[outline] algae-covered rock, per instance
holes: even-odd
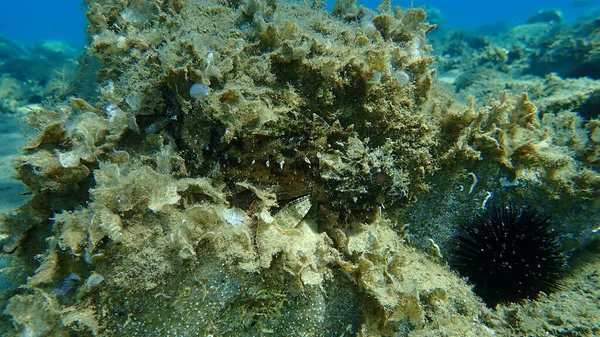
[[[112,74],[115,54],[111,51],[121,38],[131,39],[131,36],[114,37],[114,43],[93,44],[91,53],[105,63],[102,79],[115,83],[115,95],[136,96],[135,113],[147,116],[143,127],[153,129],[158,125],[172,132],[195,174],[203,175],[212,172],[224,178],[234,176],[257,184],[278,185],[276,194],[285,201],[310,193],[316,201],[340,212],[372,210],[378,203],[402,201],[424,188],[423,177],[439,165],[433,153],[435,129],[424,116],[423,107],[416,103],[427,100],[431,79],[425,34],[431,27],[424,23],[420,10],[412,10],[389,17],[389,41],[378,40],[358,47],[353,41],[363,31],[358,25],[347,25],[324,13],[304,8],[293,9],[281,6],[271,14],[271,9],[250,2],[242,8],[244,20],[241,24],[228,7],[213,6],[206,12],[190,5],[182,9],[180,14],[195,18],[194,24],[183,20],[180,29],[168,24],[144,30],[137,21],[129,22],[123,13],[115,19],[136,29],[135,38],[155,42],[150,46],[118,60],[126,65],[120,74]],[[210,87],[207,97],[193,99],[187,92],[196,82]],[[374,153],[369,156],[352,156],[352,142],[363,144],[365,153]],[[160,29],[179,31],[168,44],[159,33]],[[325,33],[315,27],[318,22],[327,22],[329,31]],[[409,80],[398,80],[397,72],[403,72]],[[148,15],[140,9],[129,9],[141,16]],[[96,3],[92,12],[99,18],[99,9]],[[211,19],[203,20],[210,13]]]

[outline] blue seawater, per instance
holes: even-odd
[[[1,0],[0,5],[0,35],[12,41],[30,44],[35,44],[47,40],[61,40],[75,47],[81,47],[85,42],[85,10],[82,5],[82,0],[65,0],[51,1],[43,0],[17,1]]]
[[[16,41],[35,44],[45,40],[62,40],[74,46],[82,46],[85,42],[85,22],[84,10],[81,0],[71,0],[49,1],[45,0],[15,1],[2,0],[0,4],[0,36]],[[503,25],[508,26],[522,23],[539,10],[551,8],[560,10],[563,14],[565,21],[573,21],[595,6],[600,6],[600,0],[542,0],[530,1],[516,0],[494,1],[468,0],[457,1],[439,0],[404,0],[391,2],[393,5],[436,8],[440,11],[444,18],[446,28],[453,28],[473,30],[483,26]],[[374,9],[380,2],[375,0],[360,0],[360,4]],[[326,0],[330,5],[333,0]]]
[[[521,24],[537,12],[544,9],[556,9],[562,12],[565,21],[573,21],[595,6],[600,6],[600,0],[583,1],[573,0],[511,0],[497,1],[463,0],[456,1],[442,0],[404,0],[402,1],[393,1],[392,4],[404,7],[421,7],[436,8],[443,14],[446,28],[452,28],[470,30],[475,30],[480,27],[504,24],[509,26]],[[380,1],[366,0],[362,2],[366,7],[375,8]]]
[[[10,40],[34,44],[46,40],[62,40],[75,47],[85,45],[85,11],[81,0],[68,0],[52,1],[42,0],[20,1],[8,1],[2,0],[0,4],[0,35]],[[392,1],[393,5],[436,8],[440,11],[444,18],[445,27],[472,30],[484,26],[505,25],[514,25],[522,23],[539,10],[551,8],[560,10],[563,14],[565,21],[572,21],[589,11],[595,6],[600,6],[600,0],[544,0],[528,1],[516,0],[494,1],[466,0],[459,1],[437,0]],[[367,7],[376,8],[380,1],[368,0],[363,0],[358,2]],[[333,0],[326,0],[330,5]]]

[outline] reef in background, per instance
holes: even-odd
[[[426,35],[432,28],[423,10],[393,8],[385,1],[375,13],[348,1],[338,1],[330,15],[319,1],[298,3],[249,1],[174,1],[88,1],[89,58],[98,62],[98,69],[81,70],[80,78],[94,78],[102,85],[96,98],[88,90],[50,108],[37,105],[22,111],[39,134],[25,147],[16,165],[19,177],[34,195],[31,201],[2,218],[1,236],[4,250],[31,272],[23,286],[3,293],[12,325],[1,325],[2,336],[136,335],[301,335],[420,336],[445,334],[482,336],[520,331],[518,305],[489,310],[472,292],[467,284],[443,264],[447,241],[457,226],[456,218],[465,218],[495,200],[522,202],[573,213],[573,221],[561,221],[561,238],[572,253],[588,244],[598,209],[598,119],[582,120],[573,112],[540,111],[527,94],[497,92],[493,101],[461,100],[438,84]],[[560,316],[563,324],[527,324],[527,331],[592,330],[588,323]],[[574,207],[587,208],[584,216]],[[554,298],[542,296],[541,304]]]
[[[49,105],[56,101],[62,101],[67,94],[72,94],[80,86],[72,86],[71,81],[76,67],[79,51],[60,41],[47,41],[31,46],[12,41],[0,36],[0,74],[0,113],[17,113],[18,109],[28,104],[39,104],[43,103]]]

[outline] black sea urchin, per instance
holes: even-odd
[[[547,293],[557,288],[559,279],[565,266],[565,261],[555,233],[551,228],[549,218],[529,208],[520,208],[513,205],[505,207],[493,207],[464,224],[455,238],[455,245],[451,252],[450,265],[468,278],[474,286],[474,292],[482,298],[488,306],[494,307],[499,303],[513,302],[527,298],[534,298],[542,291]]]

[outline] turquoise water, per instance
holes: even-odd
[[[68,0],[54,1],[37,0],[33,1],[0,1],[0,35],[10,39],[28,43],[36,43],[46,39],[63,40],[74,46],[84,45],[85,39],[85,25],[84,10],[81,0]],[[523,22],[540,9],[554,8],[560,10],[567,21],[574,20],[600,4],[599,0],[586,1],[582,0],[521,1],[517,0],[499,1],[480,1],[476,0],[450,1],[445,0],[411,1],[392,1],[393,5],[408,7],[412,5],[416,7],[425,6],[439,9],[443,15],[446,26],[462,29],[475,29],[481,26],[501,24],[515,25]],[[358,2],[368,7],[376,7],[379,1],[365,0]]]

